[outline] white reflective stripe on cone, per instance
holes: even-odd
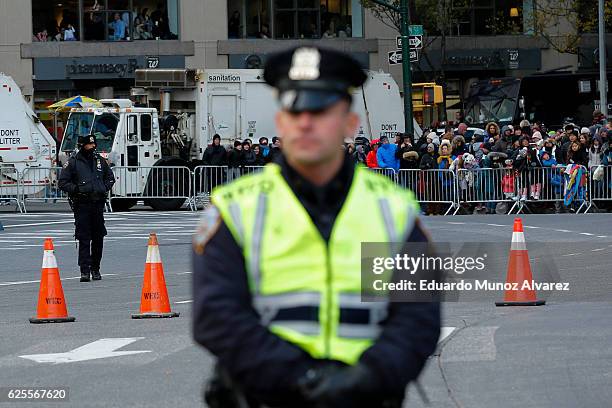
[[[513,232],[512,238],[511,249],[512,250],[527,250],[526,244],[523,232]]]
[[[156,245],[150,245],[147,250],[147,254],[146,263],[161,263],[161,258],[159,250],[159,247]]]
[[[45,250],[44,252],[43,259],[42,268],[57,268],[57,262],[53,252],[53,250]]]

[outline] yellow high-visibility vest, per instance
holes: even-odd
[[[263,324],[280,337],[300,347],[314,357],[337,360],[354,365],[364,350],[370,346],[380,332],[380,323],[385,317],[388,304],[384,302],[361,302],[361,244],[365,242],[404,242],[412,229],[418,212],[418,204],[411,192],[398,187],[386,177],[372,172],[361,166],[357,166],[348,195],[337,217],[328,244],[322,237],[309,215],[282,176],[280,166],[269,163],[262,172],[244,177],[213,191],[212,202],[217,208],[236,241],[243,250],[253,301]]]

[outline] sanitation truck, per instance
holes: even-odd
[[[0,128],[0,201],[7,200],[17,201],[18,194],[37,197],[44,193],[45,189],[49,189],[56,185],[56,173],[51,171],[51,167],[55,165],[56,147],[56,141],[43,125],[30,106],[24,99],[19,87],[11,77],[0,72]],[[21,189],[18,193],[18,181],[21,177]]]
[[[190,69],[137,69],[132,96],[134,101],[117,99],[102,100],[101,108],[76,108],[71,111],[62,144],[60,157],[65,157],[74,151],[78,134],[94,133],[98,139],[98,151],[108,158],[111,166],[129,166],[129,173],[123,167],[113,190],[112,209],[127,209],[140,197],[147,197],[145,203],[156,209],[165,210],[180,208],[184,201],[183,194],[188,188],[183,170],[155,171],[155,167],[166,166],[193,168],[201,163],[203,153],[215,134],[220,134],[222,145],[232,146],[234,141],[249,138],[256,144],[263,135],[270,140],[276,134],[274,120],[277,105],[274,90],[263,81],[263,70],[249,69],[196,70]],[[361,118],[361,125],[355,135],[373,139],[383,136],[393,137],[395,133],[404,131],[403,108],[397,84],[389,74],[378,72],[368,72],[368,81],[353,93],[354,108]]]

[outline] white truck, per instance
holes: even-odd
[[[156,209],[176,209],[184,203],[185,198],[176,198],[187,189],[184,176],[179,170],[167,172],[150,172],[145,169],[163,166],[182,166],[193,168],[200,164],[203,153],[215,134],[220,134],[222,145],[231,146],[234,141],[249,138],[256,144],[263,135],[270,140],[275,136],[274,115],[277,108],[274,90],[264,82],[262,70],[248,69],[195,70],[191,69],[136,69],[136,79],[132,94],[135,104],[128,100],[102,100],[103,108],[76,108],[71,111],[62,144],[60,158],[64,158],[73,151],[79,134],[96,133],[98,140],[98,151],[107,156],[112,166],[131,166],[129,174],[121,169],[123,176],[114,187],[112,203],[114,209],[125,209],[135,204],[139,196],[151,197],[144,202]],[[361,126],[355,136],[363,136],[370,140],[404,131],[403,108],[397,84],[389,74],[369,71],[366,84],[353,92],[354,108],[361,118]],[[135,167],[146,168],[137,171]]]
[[[54,185],[56,176],[51,167],[55,165],[56,149],[56,141],[43,125],[28,103],[24,99],[19,87],[11,77],[0,72],[0,201],[7,200],[17,200],[18,194],[18,177],[22,178],[23,193],[34,197]]]

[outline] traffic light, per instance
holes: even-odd
[[[432,105],[444,102],[443,101],[443,91],[441,86],[437,85],[432,85],[428,86],[424,86],[423,89],[423,101],[422,101],[424,105]]]

